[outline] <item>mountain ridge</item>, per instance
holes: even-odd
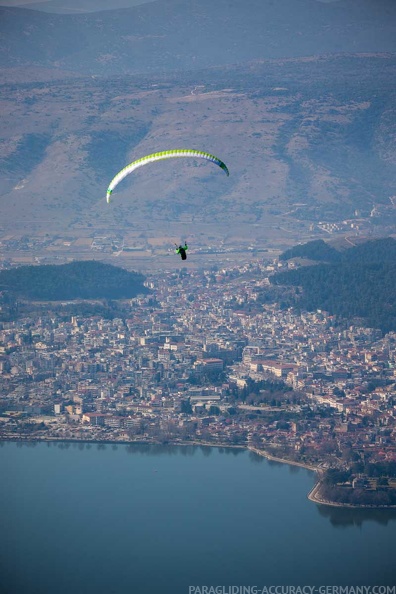
[[[396,168],[395,92],[393,82],[396,70],[396,58],[392,56],[338,56],[254,62],[242,65],[156,77],[115,76],[111,78],[74,77],[66,80],[4,84],[0,86],[3,126],[0,142],[0,162],[3,174],[0,180],[0,212],[2,220],[10,229],[19,221],[58,221],[64,228],[73,223],[116,227],[175,221],[188,217],[192,223],[202,221],[230,226],[235,221],[263,226],[263,234],[272,227],[277,235],[306,234],[307,223],[319,226],[321,221],[332,221],[340,226],[345,218],[350,221],[345,229],[395,225],[394,183]],[[124,180],[118,187],[110,206],[105,204],[105,192],[112,177],[126,164],[146,154],[181,146],[203,150],[218,155],[230,168],[230,177],[225,179],[210,168],[191,162],[152,164]]]
[[[394,181],[396,173],[395,85],[396,51],[396,3],[347,0],[327,4],[311,0],[221,0],[215,3],[204,0],[163,0],[128,9],[73,15],[42,13],[28,9],[0,9],[0,68],[3,75],[0,93],[3,121],[0,143],[0,217],[8,229],[54,228],[61,229],[129,229],[135,226],[145,231],[149,222],[157,233],[174,222],[187,236],[200,224],[218,227],[221,236],[234,226],[250,225],[249,235],[265,235],[289,245],[296,240],[346,230],[361,233],[391,232],[396,222]],[[229,165],[231,175],[226,182],[207,169],[192,162],[146,168],[120,183],[111,208],[103,200],[109,180],[126,164],[148,153],[186,146],[216,154]]]
[[[184,2],[177,0],[159,0],[130,8],[90,13],[66,15],[40,12],[27,8],[0,7],[0,31],[3,48],[0,58],[0,66],[44,66],[94,75],[155,73],[204,68],[263,58],[281,58],[349,52],[396,52],[396,7],[386,2],[380,2],[380,9],[369,2],[358,3],[348,0],[328,4],[320,3],[315,0],[284,0],[274,3],[269,0],[249,0],[245,2],[222,0],[214,3],[207,0]]]

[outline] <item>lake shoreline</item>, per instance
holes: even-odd
[[[138,440],[134,441],[114,440],[95,440],[64,438],[46,438],[41,436],[37,438],[5,437],[0,437],[0,442],[31,443],[81,443],[101,445],[142,445],[177,446],[186,447],[190,446],[199,447],[199,446],[206,447],[236,449],[247,450],[267,459],[269,461],[287,465],[300,467],[315,473],[318,475],[321,471],[320,467],[297,461],[281,458],[273,455],[263,450],[247,445],[238,445],[219,443],[202,442],[196,441],[190,442],[186,441],[163,443],[152,441]],[[307,495],[308,500],[319,505],[342,508],[359,509],[396,509],[396,505],[383,505],[355,504],[336,502],[324,499],[320,497],[319,493],[322,482],[319,478]]]

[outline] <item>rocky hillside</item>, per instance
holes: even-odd
[[[395,225],[396,123],[395,57],[386,55],[346,56],[253,62],[243,65],[158,77],[82,77],[26,83],[4,83],[0,88],[0,103],[3,117],[0,144],[0,216],[2,225],[12,228],[15,223],[37,222],[43,226],[55,222],[64,229],[69,225],[118,226],[143,225],[185,220],[237,226],[245,223],[277,228],[277,233],[289,233],[303,225],[329,224],[351,219],[354,224]],[[229,179],[210,164],[186,160],[153,164],[138,170],[117,188],[110,207],[104,202],[107,185],[115,173],[126,164],[150,152],[184,147],[206,150],[222,158],[231,170]]]

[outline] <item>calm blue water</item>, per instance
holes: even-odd
[[[190,585],[258,585],[395,585],[396,512],[340,510],[316,506],[305,497],[314,483],[314,475],[306,470],[272,463],[244,451],[194,447],[120,446],[116,447],[78,444],[39,444],[32,446],[4,443],[0,449],[0,594],[188,594]]]

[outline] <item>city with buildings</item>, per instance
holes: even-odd
[[[269,287],[269,277],[277,267],[289,266],[278,261],[266,262],[261,261],[222,269],[202,271],[186,270],[159,273],[145,278],[150,294],[138,296],[125,305],[127,312],[124,318],[105,319],[101,317],[65,316],[49,313],[0,323],[0,439],[113,442],[192,443],[247,447],[274,457],[318,468],[341,467],[358,462],[369,463],[396,462],[396,333],[384,335],[378,330],[343,322],[323,311],[297,313],[291,308],[282,310],[277,303],[262,303],[258,296]]]

